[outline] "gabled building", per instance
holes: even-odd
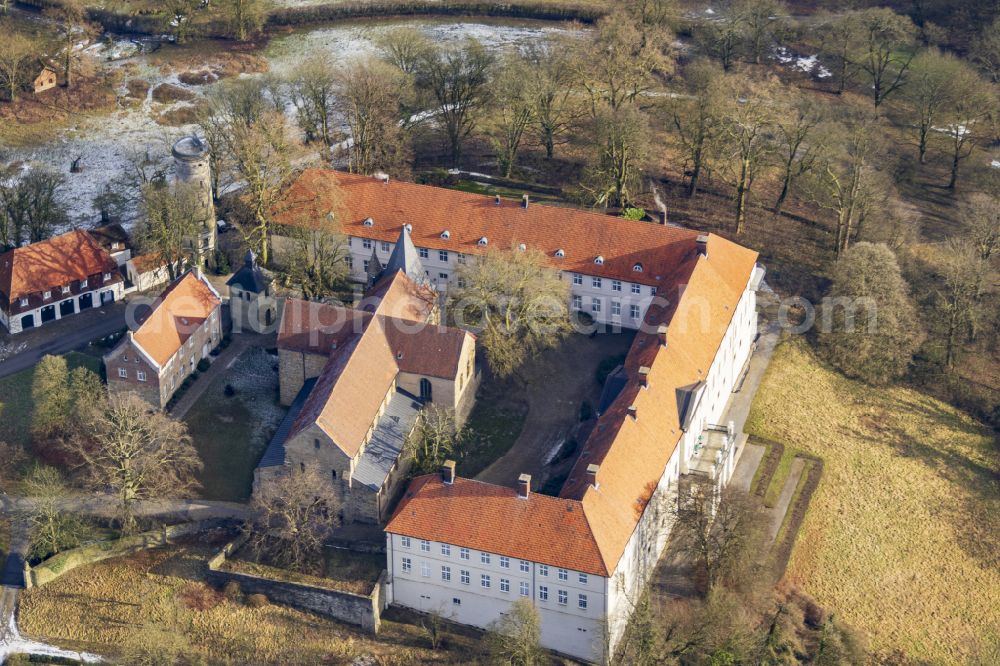
[[[437,324],[437,293],[407,276],[413,264],[401,259],[390,263],[356,309],[292,299],[285,301],[278,336],[281,402],[291,409],[264,455],[255,475],[254,492],[267,492],[268,483],[282,474],[295,474],[315,467],[336,487],[344,521],[379,523],[385,520],[400,491],[406,465],[401,452],[420,410],[431,403],[453,409],[461,422],[471,410],[479,380],[475,362],[475,336],[466,331]]]
[[[256,257],[252,251],[248,251],[245,257],[243,266],[235,272],[227,282],[230,301],[230,312],[235,331],[263,333],[272,331],[277,320],[278,302],[273,296],[271,279],[257,263]]]
[[[104,357],[109,391],[116,392],[135,392],[157,408],[163,408],[186,378],[195,371],[200,360],[207,358],[222,339],[221,305],[223,301],[210,283],[198,272],[186,273],[169,285],[134,331],[129,331],[124,339]]]
[[[85,231],[75,230],[47,240],[11,250],[0,255],[0,322],[12,335],[93,308],[112,303],[122,298],[124,291],[124,280],[113,257]]]

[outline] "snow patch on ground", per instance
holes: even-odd
[[[991,167],[995,168],[1000,169],[1000,160],[996,159],[995,159],[991,161]]]
[[[819,79],[828,78],[832,76],[832,72],[820,63],[817,55],[807,55],[809,56],[795,54],[786,47],[776,47],[773,58],[782,64],[788,66],[792,69],[809,74]]]
[[[24,639],[20,635],[16,624],[15,615],[11,613],[5,633],[0,639],[0,664],[4,663],[9,656],[17,654],[26,654],[81,661],[85,663],[98,663],[103,660],[96,655],[65,650],[44,644]]]

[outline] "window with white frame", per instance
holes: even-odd
[[[538,591],[538,597],[540,601],[548,601],[548,586],[539,586]]]
[[[490,553],[482,552],[481,553],[481,563],[484,564],[489,565],[491,562],[491,557]]]
[[[401,536],[400,542],[402,547],[409,548],[411,547],[411,538],[408,536]]]
[[[111,273],[107,272],[109,273],[104,273],[104,280],[110,280],[111,278]]]
[[[458,253],[457,256],[457,263],[461,264],[465,264],[466,262],[466,258],[464,254],[462,253]]]
[[[118,376],[121,378],[127,378],[128,376],[128,372],[126,368],[119,368],[118,371]]]
[[[630,315],[631,319],[639,319],[640,315],[640,306],[633,304],[630,307]]]
[[[520,581],[519,586],[520,596],[525,597],[529,597],[529,584],[525,581]]]
[[[441,544],[440,548],[441,554],[441,555],[446,556],[450,556],[451,550],[451,548],[449,544]]]
[[[137,371],[137,377],[138,381],[146,381],[146,373],[143,371]]]
[[[572,305],[573,309],[578,310],[583,310],[582,297],[583,296],[575,295],[572,298]]]
[[[578,580],[580,584],[585,585],[588,583],[588,575],[584,573],[579,573],[578,576]]]
[[[20,301],[20,306],[25,308],[28,304],[28,298],[21,298]]]
[[[420,248],[419,247],[418,252],[420,258],[425,259],[429,258],[429,250],[426,248]]]
[[[430,577],[430,568],[429,564],[425,561],[421,561],[421,576],[426,578]]]
[[[530,568],[529,562],[524,560],[520,560],[519,563],[519,567],[521,572],[529,572]]]
[[[591,311],[595,313],[601,313],[601,299],[597,297],[593,297],[591,305]]]
[[[568,595],[567,591],[563,590],[558,590],[557,600],[559,605],[567,605],[568,601]]]
[[[546,565],[539,565],[539,575],[548,577],[548,566]]]
[[[578,608],[582,610],[586,610],[588,606],[588,599],[586,594],[578,594]]]
[[[500,591],[504,593],[509,593],[510,589],[510,583],[509,579],[501,578],[499,583]]]
[[[344,260],[347,265],[349,269],[353,270],[353,257],[349,256],[345,256]]]
[[[80,281],[80,288],[82,289],[87,287],[88,285],[88,280],[86,279],[84,279]]]
[[[420,550],[424,552],[430,552],[430,540],[420,539]]]
[[[390,243],[386,242],[381,242],[381,247],[382,251],[388,253],[390,250]]]
[[[470,552],[468,548],[464,547],[460,548],[460,558],[465,560],[469,560],[470,558]]]
[[[442,262],[448,262],[449,260],[449,252],[445,250],[439,250],[439,260]]]
[[[558,570],[558,580],[563,581],[569,580],[568,579],[568,572],[566,569],[560,568]]]
[[[481,574],[481,587],[486,588],[491,588],[491,576],[488,574]]]
[[[598,277],[592,277],[592,287],[596,289],[600,289],[602,286],[602,278]]]
[[[448,274],[443,272],[439,272],[438,276],[440,280],[445,280],[445,282],[448,278]]]
[[[656,296],[657,291],[656,287],[650,287],[650,295]]]
[[[367,239],[362,239],[362,245],[363,249],[368,250],[372,249],[372,241],[373,240],[365,238]]]
[[[614,316],[621,316],[621,303],[617,300],[613,300],[611,303],[611,314]]]
[[[574,285],[582,285],[583,283],[583,275],[574,273],[572,277],[572,281]]]
[[[450,582],[451,580],[451,570],[450,566],[441,566],[441,578],[443,581]]]
[[[500,556],[499,561],[499,567],[504,568],[510,569],[510,561],[509,557],[505,556]]]
[[[45,291],[43,294],[43,299],[45,300],[49,300],[51,297],[51,291]]]
[[[470,585],[470,572],[467,570],[460,570],[460,580],[461,584],[466,585]]]
[[[369,260],[363,260],[363,271],[367,273],[369,268],[370,262]]]
[[[407,557],[403,557],[401,561],[402,563],[402,570],[405,574],[411,572],[412,568],[412,562],[411,558]]]
[[[622,282],[619,280],[612,280],[612,291],[619,292],[623,291],[622,290]]]
[[[62,289],[62,294],[68,294],[70,291],[70,287],[68,286],[63,286]]]

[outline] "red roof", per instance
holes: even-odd
[[[531,204],[525,209],[520,203],[502,199],[498,206],[494,197],[399,181],[386,182],[369,177],[316,168],[303,171],[274,210],[277,223],[312,228],[334,224],[327,215],[333,211],[342,231],[348,235],[395,243],[404,224],[412,224],[411,238],[418,247],[480,255],[489,247],[509,248],[521,244],[538,249],[559,269],[656,286],[663,286],[683,256],[693,249],[698,231],[627,219],[575,208]],[[556,257],[557,250],[563,250],[565,257]],[[603,257],[603,264],[594,263],[598,256]],[[371,227],[364,224],[367,217],[372,219]],[[479,245],[482,238],[487,238],[487,246]],[[640,263],[641,273],[632,269]]]
[[[75,230],[46,240],[0,254],[0,292],[6,296],[8,302],[37,293],[54,290],[97,274],[117,272],[117,262],[86,231]]]
[[[221,304],[221,300],[207,281],[192,272],[188,272],[169,285],[154,305],[152,310],[132,336],[132,341],[161,367],[171,358],[190,337]]]

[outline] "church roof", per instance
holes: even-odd
[[[402,272],[415,282],[420,283],[426,281],[426,275],[411,236],[411,228],[410,224],[404,224],[401,228],[395,245],[384,270],[383,275],[394,275],[398,272]]]
[[[245,257],[243,266],[237,271],[233,275],[227,282],[227,286],[239,286],[242,290],[254,293],[261,293],[265,291],[268,283],[263,271],[257,264],[255,255],[252,251],[248,251]]]

